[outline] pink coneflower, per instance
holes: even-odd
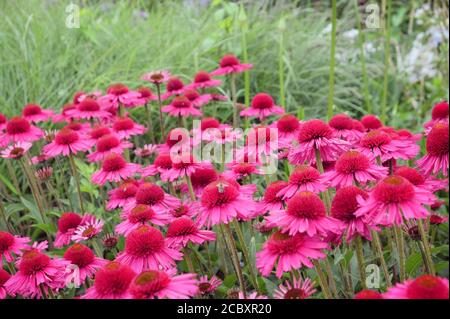
[[[140,95],[140,100],[146,104],[151,101],[157,100],[158,99],[157,96],[154,95],[150,88],[143,86],[142,86],[138,88],[137,91]]]
[[[362,290],[353,297],[353,299],[367,300],[374,299],[383,299],[383,295],[380,293],[376,291],[372,290]]]
[[[339,155],[350,147],[350,144],[346,141],[333,137],[333,133],[330,127],[321,120],[313,119],[303,123],[300,129],[297,139],[298,145],[291,147],[288,158],[290,163],[295,164],[302,164],[306,162],[314,163],[316,162],[315,151],[320,152],[321,158],[324,161],[334,161]]]
[[[172,166],[172,162],[171,155],[168,153],[162,153],[157,156],[152,164],[142,169],[142,173],[141,171],[143,177],[152,176],[156,176],[154,175],[160,174],[161,180],[165,182],[166,181],[168,181],[169,175],[169,171],[171,170]]]
[[[237,142],[242,136],[242,132],[240,130],[231,128],[223,125],[219,128],[209,128],[201,132],[201,139],[205,141],[212,142],[216,144],[229,144]],[[194,139],[195,137],[198,135],[194,135]]]
[[[136,148],[134,152],[137,157],[144,158],[148,158],[155,153],[156,153],[157,149],[157,146],[152,144],[145,144],[144,146],[137,148]]]
[[[145,104],[143,100],[140,93],[134,91],[130,91],[128,87],[121,83],[117,83],[112,85],[108,87],[106,95],[101,97],[97,100],[100,105],[110,109],[116,110],[119,106],[120,103],[126,107],[132,107],[137,105],[141,105]]]
[[[253,200],[254,194],[255,194],[257,190],[257,186],[254,184],[250,184],[240,185],[236,180],[225,177],[221,175],[219,179],[224,181],[235,187],[244,197],[248,199]]]
[[[249,176],[254,175],[261,175],[265,173],[260,169],[259,169],[257,165],[252,163],[229,163],[225,166],[229,169],[223,173],[222,176],[228,178],[237,180],[241,180]]]
[[[6,145],[10,143],[25,142],[32,142],[36,141],[40,139],[44,136],[44,132],[40,129],[30,124],[26,119],[19,117],[13,117],[7,122],[4,134],[0,134],[0,145]]]
[[[445,278],[429,275],[423,275],[415,279],[407,280],[403,283],[399,283],[395,286],[389,288],[387,292],[382,295],[386,299],[449,299],[449,282],[447,278]]]
[[[133,147],[132,143],[125,140],[122,140],[117,136],[113,134],[109,134],[103,136],[97,140],[96,144],[96,151],[89,154],[87,157],[90,162],[97,162],[105,159],[109,154],[114,153],[119,154],[123,154],[124,150]]]
[[[331,206],[331,216],[341,221],[345,227],[344,232],[346,235],[347,242],[349,242],[358,235],[363,237],[368,240],[372,240],[371,231],[373,229],[377,230],[377,228],[373,225],[368,224],[363,216],[355,217],[355,213],[360,206],[357,200],[358,195],[365,200],[368,196],[367,192],[354,186],[347,186],[339,189],[336,193]]]
[[[5,299],[7,294],[6,292],[6,288],[4,286],[5,283],[10,279],[11,275],[7,272],[1,268],[0,269],[0,300]]]
[[[270,234],[275,227],[276,229],[276,226],[265,221],[261,222],[258,222],[254,224],[254,227],[259,233],[264,234]]]
[[[94,141],[95,144],[100,138],[101,138],[106,135],[108,135],[112,134],[112,130],[109,127],[101,125],[97,125],[93,127],[88,134],[87,137],[88,138]]]
[[[222,179],[212,182],[204,188],[201,197],[201,209],[198,221],[201,226],[205,224],[209,227],[221,223],[227,224],[235,218],[246,219],[255,209],[255,203],[248,197],[244,196],[237,187],[228,181]]]
[[[173,217],[174,218],[178,218],[182,217],[193,218],[198,214],[199,208],[200,206],[198,202],[192,202],[188,200],[185,201],[180,203],[179,206],[169,211],[169,215]]]
[[[49,159],[50,159],[50,157],[44,153],[36,156],[33,156],[30,161],[30,164],[35,165],[39,164],[40,163],[44,162]]]
[[[198,169],[190,175],[192,185],[194,189],[194,192],[199,195],[207,185],[208,185],[212,182],[218,180],[219,176],[214,167],[211,167],[207,168],[202,168]]]
[[[229,97],[224,95],[215,93],[210,93],[212,101],[228,101],[229,99]]]
[[[254,96],[251,102],[251,106],[247,108],[240,112],[240,116],[255,117],[261,121],[270,116],[276,114],[281,115],[279,114],[284,114],[285,110],[281,107],[276,105],[273,99],[269,94],[265,93],[259,93]]]
[[[356,147],[356,149],[371,159],[378,157],[380,157],[382,162],[393,159],[401,159],[406,160],[414,158],[419,153],[419,146],[409,141],[395,139],[394,137],[380,130],[376,129],[370,131],[362,137],[359,143]]]
[[[44,146],[43,150],[46,155],[50,157],[55,157],[59,155],[68,156],[71,154],[75,154],[78,152],[84,152],[90,149],[94,144],[91,140],[87,140],[80,136],[77,132],[67,128],[62,128],[56,135],[55,139],[51,143]]]
[[[270,299],[265,295],[261,295],[256,291],[244,294],[242,291],[239,291],[237,298],[237,299],[244,300],[261,300]]]
[[[52,177],[53,173],[53,168],[50,166],[45,166],[40,169],[36,170],[36,171],[34,174],[39,181],[46,181],[50,179]]]
[[[334,169],[327,172],[321,177],[321,182],[332,187],[341,187],[353,185],[354,182],[364,185],[368,182],[375,181],[385,177],[388,173],[388,168],[376,165],[369,160],[366,156],[355,150],[351,150],[342,154],[335,163]]]
[[[104,223],[102,220],[98,219],[94,216],[88,214],[84,216],[83,215],[83,219],[79,226],[74,230],[71,240],[77,243],[84,240],[88,240],[93,238],[99,234],[102,231]]]
[[[306,233],[310,236],[319,235],[327,235],[328,232],[339,233],[342,226],[338,220],[332,217],[328,217],[326,214],[326,208],[319,196],[311,192],[304,191],[297,194],[289,200],[287,202],[287,206],[285,210],[273,211],[265,218],[270,222],[281,228],[283,233],[287,233],[292,236],[298,233]]]
[[[421,140],[423,136],[421,135],[423,134],[414,134],[408,130],[406,129],[400,129],[395,132],[395,135],[396,133],[398,139],[401,140],[403,139],[414,143]]]
[[[201,295],[205,295],[214,293],[221,284],[222,286],[222,280],[215,276],[212,276],[209,280],[207,276],[201,276],[199,279],[198,284],[199,292]]]
[[[409,181],[415,186],[419,188],[423,188],[428,190],[433,193],[439,190],[448,188],[448,180],[442,180],[436,179],[432,176],[425,177],[421,174],[415,169],[407,166],[400,166],[395,169],[395,175],[401,176],[405,178]]]
[[[205,94],[201,95],[194,89],[187,89],[184,93],[184,95],[190,102],[194,107],[200,107],[208,103],[211,99],[211,95],[209,94]]]
[[[366,129],[362,123],[360,123],[362,122],[356,119],[353,119],[353,129],[360,132],[364,133],[366,130]]]
[[[133,201],[139,185],[136,181],[125,180],[119,187],[113,189],[108,192],[109,199],[105,209],[112,210],[117,208],[126,206],[129,202]]]
[[[37,298],[43,297],[42,293],[48,294],[49,291],[57,291],[65,286],[65,272],[68,262],[58,258],[51,258],[40,251],[46,248],[46,244],[44,245],[39,245],[35,248],[31,248],[23,252],[22,256],[15,262],[18,267],[18,272],[12,276],[5,284],[5,287],[8,294],[14,297],[18,294],[24,297]]]
[[[166,139],[164,144],[158,144],[158,153],[167,153],[184,152],[191,149],[193,145],[195,145],[200,141],[195,141],[191,138],[190,134],[186,129],[182,128],[174,128],[167,134]]]
[[[402,177],[393,175],[381,180],[369,194],[369,196],[365,201],[362,197],[358,197],[358,202],[361,207],[354,213],[356,217],[366,216],[368,220],[385,225],[401,225],[404,219],[419,219],[428,217],[429,213],[423,206],[433,204],[435,196],[427,190],[415,187],[409,181]]]
[[[304,280],[300,279],[294,279],[293,284],[292,284],[287,280],[284,286],[280,284],[274,292],[274,299],[306,299],[315,293],[316,291],[312,282],[308,277]]]
[[[125,180],[132,177],[140,171],[140,165],[132,163],[127,163],[125,159],[120,155],[116,153],[109,153],[104,159],[101,169],[93,174],[91,180],[95,184],[100,185],[104,185],[107,181],[112,182],[120,182],[121,180]]]
[[[9,146],[1,151],[0,155],[2,158],[13,159],[19,159],[23,157],[28,151],[32,146],[32,143],[22,142],[18,142],[14,144]]]
[[[71,122],[65,126],[63,127],[69,129],[70,129],[76,132],[81,136],[85,136],[88,135],[88,134],[91,129],[91,127],[89,123],[85,123],[77,122],[73,121],[75,122]]]
[[[341,138],[350,142],[356,142],[362,137],[364,133],[354,128],[354,123],[352,118],[345,114],[337,114],[331,118],[328,124],[332,128],[334,137]]]
[[[166,85],[166,92],[162,95],[162,99],[165,100],[174,95],[179,95],[183,94],[186,89],[186,88],[183,82],[180,78],[176,77],[170,77],[167,82]]]
[[[0,131],[2,131],[6,128],[7,120],[6,116],[1,113],[0,114]]]
[[[156,270],[149,270],[141,273],[133,280],[129,289],[134,299],[162,299],[166,298],[173,299],[187,299],[194,296],[198,293],[198,287],[196,278],[196,274],[186,274],[175,276],[170,276],[167,272]]]
[[[172,159],[172,166],[167,173],[167,177],[169,181],[173,181],[177,179],[183,178],[186,176],[191,176],[196,170],[206,168],[210,168],[213,166],[208,162],[198,162],[192,154],[187,154],[185,153]]]
[[[432,214],[430,217],[430,224],[433,225],[439,225],[448,222],[448,217],[439,215],[440,214]]]
[[[22,111],[22,114],[23,118],[30,122],[36,123],[41,122],[45,122],[52,118],[52,117],[54,113],[52,110],[48,110],[42,109],[39,105],[35,104],[27,104]]]
[[[176,208],[180,206],[180,200],[177,198],[167,194],[164,191],[161,187],[155,184],[149,183],[142,183],[138,188],[134,200],[125,206],[125,211],[129,211],[137,205],[141,204],[148,205],[157,213],[164,213]]]
[[[437,123],[448,123],[449,121],[449,105],[447,101],[443,101],[434,105],[433,109],[432,110],[432,119],[424,124],[424,126],[426,133],[430,133],[429,132],[433,126]]]
[[[90,248],[82,244],[77,243],[72,246],[68,248],[64,254],[63,259],[69,262],[74,267],[67,267],[73,271],[66,273],[66,282],[72,282],[77,287],[78,287],[85,282],[87,278],[93,278],[97,270],[102,267],[106,265],[108,261],[104,259],[96,257]]]
[[[370,130],[377,129],[381,128],[383,125],[381,121],[374,115],[370,114],[362,117],[361,120],[362,125],[364,126],[366,130]]]
[[[140,135],[144,134],[147,130],[144,126],[137,124],[131,119],[127,117],[123,117],[125,118],[117,118],[114,122],[112,126],[113,131],[117,134],[119,138],[127,139],[131,137],[131,136]]]
[[[202,112],[194,107],[187,97],[183,96],[176,96],[171,103],[172,104],[167,105],[162,108],[162,112],[168,113],[171,116],[178,117],[197,116],[201,116]]]
[[[268,185],[264,193],[262,200],[258,203],[259,209],[264,213],[268,211],[272,211],[279,210],[283,209],[284,205],[284,200],[282,196],[278,196],[278,193],[283,189],[288,186],[288,183],[284,181],[275,181]]]
[[[243,72],[252,68],[254,66],[251,64],[241,64],[238,58],[233,55],[229,54],[224,56],[223,56],[219,63],[220,67],[217,69],[211,72],[210,75],[216,76],[221,75],[225,75],[233,73],[239,73]]]
[[[270,126],[278,129],[278,138],[284,142],[289,143],[293,140],[295,140],[298,135],[300,128],[302,122],[295,116],[290,114],[286,114],[281,117],[276,121],[272,124]]]
[[[108,118],[112,115],[105,110],[102,109],[99,103],[95,100],[90,98],[86,98],[78,104],[76,108],[72,110],[67,111],[68,115],[75,119],[103,119]]]
[[[114,261],[107,264],[96,273],[95,278],[94,285],[88,289],[85,295],[81,296],[82,299],[131,299],[131,295],[128,290],[131,282],[136,275],[134,271],[129,266],[121,264],[118,262]]]
[[[164,83],[168,81],[170,77],[170,72],[165,70],[160,70],[162,71],[155,71],[144,74],[141,78],[142,80],[150,82],[154,84],[159,84],[157,85]]]
[[[208,72],[204,71],[198,71],[194,78],[194,82],[190,84],[187,86],[189,89],[193,89],[204,88],[220,86],[221,85],[221,81],[220,80],[212,79],[210,74]]]
[[[96,100],[100,97],[102,96],[102,92],[97,90],[97,91],[92,92],[88,93],[80,91],[75,93],[73,97],[73,104],[77,105],[87,98]]]
[[[60,248],[66,245],[70,244],[72,236],[77,228],[82,222],[82,217],[76,213],[70,212],[62,213],[58,221],[58,228],[54,245],[56,248]]]
[[[427,176],[431,174],[437,174],[441,173],[445,176],[448,176],[449,162],[449,124],[439,123],[434,125],[427,137],[426,142],[426,146],[427,154],[416,162],[420,169],[423,174]]]
[[[190,241],[194,244],[199,245],[206,241],[214,241],[216,238],[215,232],[206,230],[201,230],[197,224],[189,218],[185,217],[181,217],[172,221],[169,225],[167,230],[166,237],[166,241],[169,247],[174,248],[178,248],[185,247]]]
[[[324,192],[327,188],[320,180],[320,174],[318,170],[313,167],[306,165],[298,165],[295,169],[290,176],[289,179],[288,185],[277,193],[277,196],[281,197],[285,200],[293,197],[297,193],[301,191],[307,191],[317,193]]]
[[[263,276],[269,276],[271,273],[273,268],[276,267],[276,277],[281,278],[284,272],[288,272],[294,269],[299,269],[303,266],[310,268],[314,267],[310,259],[321,259],[327,256],[321,251],[328,248],[328,244],[314,237],[310,237],[305,234],[297,234],[292,237],[279,231],[270,236],[268,240],[264,245],[262,250],[256,253],[256,266]]]
[[[121,214],[121,218],[126,219],[116,226],[115,230],[118,234],[122,234],[126,236],[131,232],[136,229],[143,225],[147,225],[148,223],[152,223],[159,226],[163,226],[168,224],[170,219],[170,215],[165,212],[159,213],[157,214],[149,205],[139,204],[133,208],[129,211],[126,211]]]
[[[182,260],[182,253],[175,249],[169,248],[161,232],[157,229],[146,225],[142,225],[128,234],[125,241],[125,250],[120,253],[116,258],[117,261],[130,266],[135,271],[139,273],[146,270],[153,269],[169,269],[175,266],[175,260]]]
[[[257,163],[262,164],[266,157],[270,157],[277,156],[278,150],[279,148],[278,131],[276,128],[272,128],[267,126],[255,126],[248,131],[245,141],[244,147],[236,150],[236,161],[241,162]]]
[[[11,263],[14,259],[14,255],[19,256],[22,254],[22,250],[29,248],[28,244],[31,240],[27,237],[23,237],[15,236],[7,232],[0,231],[0,266],[2,265],[3,257],[5,258],[6,262]]]

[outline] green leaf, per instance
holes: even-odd
[[[39,211],[35,203],[30,201],[24,197],[20,197],[21,200],[24,205],[30,212],[33,217],[37,220],[42,223],[43,221]]]
[[[11,191],[12,192],[16,195],[18,195],[18,193],[16,189],[13,185],[9,180],[9,179],[5,177],[5,176],[0,173],[0,178],[2,181]]]
[[[237,278],[236,274],[231,274],[227,276],[226,276],[223,282],[223,285],[228,288],[233,288],[237,280]]]

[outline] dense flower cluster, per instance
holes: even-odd
[[[3,160],[20,163],[34,200],[41,232],[27,232],[28,223],[4,219],[5,230],[0,231],[0,299],[18,296],[28,298],[64,298],[75,295],[82,298],[180,298],[224,296],[223,272],[235,272],[237,280],[226,295],[231,298],[255,298],[304,299],[312,296],[339,297],[339,292],[333,288],[340,264],[348,261],[342,252],[356,251],[360,267],[364,266],[365,252],[373,247],[377,263],[385,267],[385,275],[394,274],[393,285],[390,276],[384,278],[384,292],[365,290],[364,273],[356,286],[346,286],[346,297],[358,299],[399,298],[403,299],[448,298],[448,279],[436,276],[429,234],[448,218],[431,211],[440,208],[438,195],[446,192],[449,161],[448,104],[445,100],[434,107],[431,120],[424,125],[424,132],[415,135],[402,128],[388,127],[374,115],[366,115],[358,120],[346,114],[337,114],[327,122],[320,119],[301,120],[285,111],[269,93],[258,93],[238,114],[252,122],[250,133],[245,135],[232,126],[211,115],[214,102],[228,108],[235,96],[221,98],[216,90],[224,81],[214,78],[248,71],[253,67],[232,55],[225,55],[214,72],[199,71],[190,83],[165,71],[149,72],[141,77],[156,88],[142,87],[134,90],[120,83],[110,85],[105,92],[78,92],[59,114],[35,104],[26,105],[19,116],[8,118],[0,114],[0,146]],[[405,236],[418,241],[424,258],[423,271],[429,273],[415,279],[404,276]],[[218,162],[194,154],[194,149],[205,142],[227,151]],[[400,264],[387,268],[383,250],[384,242],[383,238],[398,251]],[[165,134],[166,122],[186,125],[186,118],[200,118],[200,127],[177,127]],[[277,156],[275,172],[267,173],[265,163],[273,150]],[[261,276],[277,284],[273,293],[261,285]],[[154,128],[158,118],[161,132],[159,145]],[[41,123],[52,123],[54,131],[43,131]],[[56,186],[65,187],[62,199],[55,191]],[[426,151],[421,156],[419,144],[423,138]],[[243,106],[233,102],[233,111]],[[235,142],[244,137],[243,146]],[[341,267],[344,285],[347,278]],[[140,125],[143,116],[149,122]]]

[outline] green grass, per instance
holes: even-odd
[[[47,107],[59,108],[68,101],[76,90],[104,89],[112,82],[121,82],[133,86],[143,84],[138,78],[146,71],[165,68],[189,80],[197,69],[213,70],[223,53],[233,52],[242,58],[241,41],[241,29],[237,27],[237,12],[234,5],[215,5],[199,11],[192,7],[186,7],[177,2],[164,1],[164,6],[152,7],[147,20],[137,18],[132,14],[139,6],[120,2],[107,10],[94,4],[81,8],[81,29],[69,29],[65,27],[65,6],[70,1],[20,1],[2,2],[0,18],[0,59],[1,63],[0,100],[2,111],[8,115],[17,114],[26,103],[35,102]],[[279,36],[278,22],[281,17],[286,17],[285,44],[285,79],[287,108],[294,113],[299,105],[304,106],[309,114],[323,115],[326,108],[329,52],[328,35],[319,35],[328,23],[328,8],[300,9],[289,1],[268,9],[262,1],[247,8],[248,22],[247,40],[249,60],[255,67],[250,73],[251,96],[260,91],[266,91],[275,96],[279,94],[278,69],[278,48],[275,44]],[[358,65],[336,66],[336,105],[345,110],[357,110],[362,105]],[[368,71],[375,75],[381,62],[374,61]],[[353,24],[349,17],[343,16],[339,22],[341,26]],[[244,88],[242,76],[239,88]]]
[[[197,69],[213,70],[222,55],[231,52],[243,58],[241,21],[239,15],[239,4],[217,0],[207,7],[188,6],[179,1],[150,2],[146,1],[123,1],[108,5],[93,1],[83,1],[80,29],[69,29],[65,27],[66,14],[65,9],[69,1],[18,0],[1,2],[0,7],[0,111],[10,116],[17,113],[27,103],[34,102],[57,109],[69,101],[76,90],[105,89],[111,82],[122,82],[133,87],[144,83],[138,79],[146,71],[165,68],[189,81]],[[322,32],[330,22],[331,9],[328,2],[316,2],[312,5],[305,1],[265,1],[244,1],[246,16],[246,43],[249,61],[255,65],[250,74],[250,97],[258,92],[265,91],[273,95],[280,104],[279,72],[280,66],[279,38],[283,31],[284,93],[288,111],[296,114],[299,106],[304,107],[308,118],[325,115],[327,106],[331,36]],[[334,97],[335,112],[345,112],[359,117],[365,109],[366,102],[360,58],[348,63],[336,62]],[[373,111],[378,114],[380,110],[384,61],[382,33],[365,30],[366,39],[373,41],[381,50],[365,60]],[[393,112],[408,112],[411,95],[418,95],[416,88],[405,87],[403,77],[398,73],[392,57],[388,79],[388,119],[392,120]],[[350,42],[341,36],[344,31],[358,27],[353,2],[337,1],[338,14],[336,55],[353,55],[360,50],[358,41]],[[393,24],[392,37],[404,54],[408,51],[414,38],[414,34],[405,34],[402,28],[408,21],[407,8],[393,0]],[[430,96],[435,99],[446,92],[432,84]],[[244,102],[244,76],[238,82],[240,102]],[[147,10],[148,19],[139,18],[134,13],[139,10]],[[282,18],[287,28],[281,32],[278,26]],[[443,65],[448,65],[448,58],[443,56]],[[442,51],[448,53],[448,46]],[[408,117],[402,120],[414,121]]]

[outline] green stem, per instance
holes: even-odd
[[[151,143],[154,144],[155,144],[154,132],[152,120],[151,109],[148,103],[144,105],[146,106],[145,107],[147,115],[148,131]]]
[[[405,254],[404,239],[401,228],[398,226],[394,226],[394,230],[397,248],[399,259],[400,281],[403,282],[406,278],[406,263]]]
[[[360,280],[362,289],[367,289],[366,281],[365,268],[363,245],[362,240],[360,236],[355,237],[356,252],[359,269]]]
[[[3,203],[0,199],[0,214],[5,224],[5,225],[9,232],[14,233],[14,230],[10,224],[7,219],[6,212],[3,205]]]
[[[42,206],[41,194],[39,193],[39,189],[37,185],[37,182],[34,175],[33,174],[30,169],[27,159],[23,158],[22,160],[23,168],[25,174],[28,180],[33,197],[42,219],[42,223],[47,223],[47,220],[43,205]]]
[[[159,112],[159,118],[161,135],[160,142],[161,142],[164,140],[165,136],[165,130],[163,120],[162,106],[161,91],[160,84],[156,84],[158,100]]]
[[[324,173],[323,163],[322,163],[320,151],[316,148],[314,150],[315,153],[316,165],[321,175]],[[327,189],[322,193],[323,195],[324,202],[327,210],[327,213],[330,214],[331,206],[331,199],[330,194],[328,189]]]
[[[426,232],[423,223],[422,219],[418,219],[417,222],[423,245],[425,256],[426,257],[424,261],[426,263],[431,275],[435,275],[435,269],[434,264],[432,259],[432,255],[429,242],[427,233]]]
[[[233,111],[233,128],[237,128],[239,124],[239,114],[237,104],[236,82],[236,77],[234,73],[233,72],[230,76],[231,95]]]
[[[385,278],[387,287],[391,287],[391,281],[388,268],[385,260],[382,247],[380,238],[377,232],[376,231],[372,231],[372,236],[374,240],[374,246],[376,250],[376,253],[380,262]]]
[[[251,279],[252,279],[253,285],[256,290],[260,291],[256,275],[254,271],[254,268],[250,261],[249,254],[243,233],[239,223],[236,218],[232,221],[241,247],[245,262],[246,263],[249,270]]]
[[[21,194],[20,184],[19,184],[15,170],[10,160],[5,160],[8,172],[11,178],[18,195],[20,196]]]
[[[81,211],[82,212],[84,213],[85,212],[84,208],[83,199],[81,191],[80,181],[80,177],[78,173],[78,171],[74,158],[72,154],[69,155],[69,160],[72,171],[75,181],[78,195],[79,199],[79,203]]]
[[[330,289],[334,297],[334,298],[338,299],[339,298],[339,294],[337,288],[336,282],[334,278],[334,273],[333,275],[332,267],[327,257],[324,262],[325,262],[325,267],[328,277],[328,281]]]
[[[316,260],[313,260],[313,263],[317,273],[319,282],[320,285],[325,298],[328,299],[332,299],[332,296],[329,288],[327,282],[326,278],[321,268],[321,267],[320,263]]]
[[[237,250],[231,230],[230,226],[229,224],[225,224],[223,228],[224,228],[224,233],[227,235],[223,237],[227,243],[228,241],[229,250],[230,248],[231,255],[235,268],[241,290],[244,296],[244,299],[246,299],[246,295],[244,279],[238,255]]]
[[[389,68],[390,50],[390,30],[391,8],[391,0],[387,0],[387,16],[385,20],[385,44],[384,67],[384,71],[383,88],[381,106],[381,121],[384,122],[386,121],[387,111],[387,106],[388,84],[388,72]]]
[[[285,96],[284,77],[284,34],[281,30],[280,32],[279,47],[279,59],[278,63],[279,81],[280,99],[280,103],[283,108],[287,107],[286,106]]]
[[[361,60],[361,69],[363,81],[363,90],[366,104],[366,108],[368,113],[372,113],[372,106],[370,98],[369,83],[367,73],[365,53],[364,48],[365,40],[365,36],[362,29],[361,24],[361,16],[360,14],[358,0],[354,0],[357,18],[359,41]]]
[[[327,116],[329,121],[333,115],[334,93],[334,88],[335,66],[335,61],[336,39],[337,13],[336,6],[336,0],[332,0],[332,19],[331,42],[330,58],[329,75],[329,90],[327,108]]]
[[[196,201],[196,197],[193,187],[192,182],[189,176],[186,175],[185,177],[187,185],[188,185],[189,193],[192,201]]]
[[[195,274],[195,269],[193,265],[192,260],[190,256],[190,253],[189,248],[186,247],[184,250],[184,255],[188,269],[189,272]]]

